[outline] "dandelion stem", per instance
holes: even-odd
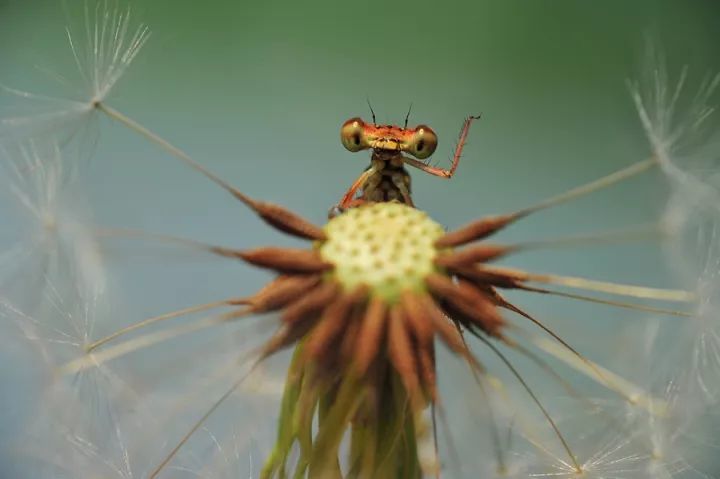
[[[99,101],[95,107],[112,119],[117,121],[156,144],[165,150],[214,182],[250,207],[253,207],[254,201],[247,196],[194,160],[186,153],[144,126],[115,109]]]
[[[532,206],[517,211],[514,215],[518,217],[523,217],[538,211],[556,206],[605,188],[643,172],[658,164],[656,157],[651,157],[598,179],[572,189],[559,195],[552,197]]]
[[[578,391],[543,359],[530,350],[504,336],[503,340],[504,344],[510,348],[515,350],[532,361],[540,368],[555,379],[570,395],[576,399],[583,400],[585,399],[582,394]]]
[[[564,203],[607,187],[643,172],[656,165],[658,161],[653,157],[630,166],[578,187],[529,207],[507,214],[483,218],[468,224],[454,231],[447,233],[435,243],[438,248],[458,246],[487,237],[507,227],[522,218],[538,211]]]
[[[162,470],[172,459],[182,447],[190,438],[217,409],[223,402],[235,392],[255,369],[260,362],[256,362],[250,369],[250,370],[241,376],[209,409],[193,426],[155,469],[151,473],[148,477],[151,479],[155,479]]]
[[[694,302],[696,298],[695,294],[691,292],[683,290],[657,288],[585,279],[577,277],[553,275],[529,274],[529,280],[532,281],[556,284],[573,288],[595,291],[625,296],[630,296],[640,298],[661,300],[677,302]]]
[[[587,279],[579,277],[532,273],[510,268],[484,266],[476,270],[481,273],[509,279],[515,282],[515,288],[522,287],[517,285],[524,282],[534,282],[554,284],[576,289],[582,289],[616,295],[675,302],[694,302],[698,299],[695,294],[685,290],[658,288]]]
[[[213,250],[221,247],[192,239],[169,235],[143,231],[138,229],[124,228],[100,228],[95,230],[95,235],[101,237],[118,238],[118,237],[146,239],[168,243],[172,243],[183,246],[213,253]]]
[[[592,362],[583,356],[578,350],[573,347],[564,339],[541,321],[523,310],[510,303],[505,302],[502,306],[516,313],[529,320],[539,327],[548,334],[563,347],[588,367],[593,370],[598,377],[603,377],[602,371]],[[604,385],[615,392],[628,401],[632,403],[632,398],[626,396],[622,390],[612,388],[609,380],[605,380]],[[520,333],[524,333],[524,330],[518,328],[513,329]],[[509,341],[504,337],[505,343]]]
[[[581,473],[582,469],[570,447],[567,441],[550,415],[534,392],[520,374],[517,370],[502,352],[486,338],[481,334],[473,334],[489,347],[499,358],[504,363],[526,391],[548,421],[569,457],[577,473]]]
[[[530,250],[553,248],[563,248],[575,245],[602,244],[640,240],[661,236],[665,232],[660,224],[653,224],[622,230],[550,239],[536,240],[507,245],[484,242],[451,251],[444,252],[437,257],[436,264],[445,267],[460,267],[474,263],[481,264],[497,260],[507,255]]]
[[[435,457],[439,457],[439,449],[437,427],[437,419],[436,415],[437,413],[436,409],[439,403],[439,397],[435,402],[431,404],[431,415],[432,437],[433,445]],[[440,479],[440,473],[439,468],[436,472],[436,479]]]
[[[573,347],[564,339],[562,337],[541,321],[523,310],[509,303],[502,304],[502,306],[529,320],[548,334],[566,349],[582,361],[587,361],[582,354]]]
[[[461,462],[459,454],[453,438],[452,433],[444,406],[441,402],[438,402],[432,406],[433,408],[437,407],[437,411],[440,418],[440,422],[443,428],[443,434],[444,432],[449,458],[449,462],[455,467],[456,477],[459,477],[460,468]]]
[[[608,305],[616,307],[666,315],[681,317],[693,317],[692,313],[664,308],[660,308],[631,303],[610,300],[583,295],[539,288],[527,286],[523,286],[521,290],[556,296],[557,296],[589,302]]]
[[[661,416],[666,414],[668,406],[666,402],[659,398],[652,397],[639,387],[622,377],[605,368],[591,361],[579,362],[574,357],[567,354],[567,351],[557,347],[557,345],[543,338],[538,338],[533,339],[533,343],[539,348],[547,353],[564,362],[578,371],[583,373],[599,383],[615,391],[621,391],[623,396],[632,404],[639,405],[655,415]]]
[[[90,344],[85,348],[88,354],[100,346],[116,338],[136,330],[158,322],[197,312],[208,310],[223,306],[238,304],[239,298],[217,301],[185,308],[148,318],[139,322],[118,330],[113,333]]]
[[[507,246],[511,250],[520,251],[543,248],[563,248],[569,246],[595,244],[603,244],[650,239],[664,236],[667,232],[662,224],[649,224],[632,228],[591,234],[587,234],[558,238],[536,240],[518,243]]]
[[[77,373],[90,367],[99,365],[130,353],[179,336],[226,322],[231,319],[247,314],[245,309],[238,311],[233,311],[220,315],[208,317],[193,323],[183,325],[173,328],[144,335],[118,344],[96,353],[91,353],[75,359],[62,366],[59,371],[61,375]]]
[[[320,413],[318,431],[309,462],[309,477],[332,477],[333,472],[337,467],[337,451],[339,447],[345,430],[353,415],[361,404],[362,395],[358,394],[359,384],[355,378],[349,376],[340,384],[336,395],[328,406],[324,414]]]
[[[231,185],[194,160],[186,153],[158,135],[124,114],[101,102],[97,101],[94,105],[100,111],[104,113],[113,120],[117,121],[153,142],[230,193],[261,217],[267,223],[283,232],[302,238],[314,240],[325,240],[325,234],[321,229],[286,209],[274,204],[254,200]]]
[[[454,323],[464,346],[466,353],[465,358],[475,381],[482,395],[490,416],[491,431],[492,439],[499,470],[503,471],[507,471],[507,465],[500,437],[500,432],[493,406],[488,392],[477,369],[469,358],[472,354],[460,327],[459,323],[455,322]]]

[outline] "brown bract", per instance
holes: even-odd
[[[433,346],[436,336],[456,353],[463,349],[459,331],[465,329],[474,333],[501,337],[505,322],[499,312],[499,306],[509,306],[494,288],[515,287],[522,281],[515,275],[498,270],[485,272],[481,263],[495,259],[508,251],[508,247],[478,243],[457,250],[449,247],[487,237],[511,221],[506,217],[493,217],[445,234],[436,241],[438,253],[435,259],[435,271],[424,278],[424,288],[420,291],[404,290],[397,301],[382,300],[372,293],[369,287],[361,284],[348,292],[331,272],[335,266],[322,258],[318,251],[324,240],[317,241],[308,250],[270,247],[232,254],[251,264],[277,271],[281,276],[258,293],[250,302],[264,307],[255,310],[269,311],[282,309],[281,326],[264,348],[265,357],[306,337],[304,360],[317,362],[318,369],[328,368],[328,373],[340,371],[365,375],[374,361],[388,361],[398,373],[411,396],[415,396],[419,405],[435,399],[434,351]],[[278,229],[287,232],[293,230],[312,231],[318,228],[301,225],[297,216],[293,215],[293,228],[279,224]],[[353,352],[350,357],[342,357],[342,349]],[[352,329],[354,337],[345,338],[343,333]],[[382,203],[360,207],[381,207]],[[275,218],[292,217],[279,213]],[[454,324],[460,328],[448,328]]]

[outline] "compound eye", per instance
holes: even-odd
[[[364,132],[365,123],[360,118],[356,117],[347,121],[342,125],[341,132],[341,142],[346,149],[352,152],[356,152],[364,149],[368,147],[365,137]]]
[[[433,154],[436,149],[438,140],[437,136],[431,128],[425,125],[420,125],[415,129],[415,133],[412,138],[408,146],[408,152],[419,159],[424,159]]]

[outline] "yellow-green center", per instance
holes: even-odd
[[[372,294],[379,296],[394,304],[403,290],[421,291],[424,287],[424,278],[436,268],[433,261],[438,252],[433,243],[445,233],[442,226],[430,219],[426,213],[400,203],[376,203],[351,209],[329,221],[324,228],[328,239],[319,245],[319,251],[323,259],[334,265],[333,276],[347,291],[361,284],[369,286]]]

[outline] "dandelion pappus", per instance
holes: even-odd
[[[453,176],[457,168],[472,121],[481,116],[469,116],[464,121],[449,169],[432,166],[425,161],[435,152],[438,142],[438,136],[429,126],[422,124],[414,128],[407,128],[408,116],[403,127],[392,125],[377,125],[374,114],[372,124],[368,124],[358,117],[347,120],[341,127],[341,142],[348,151],[355,152],[372,149],[371,164],[355,181],[347,191],[339,203],[330,210],[329,216],[332,217],[348,208],[369,202],[397,201],[414,207],[411,195],[411,177],[405,168],[406,164],[438,177],[449,179]],[[406,156],[402,153],[407,153],[413,157]]]

